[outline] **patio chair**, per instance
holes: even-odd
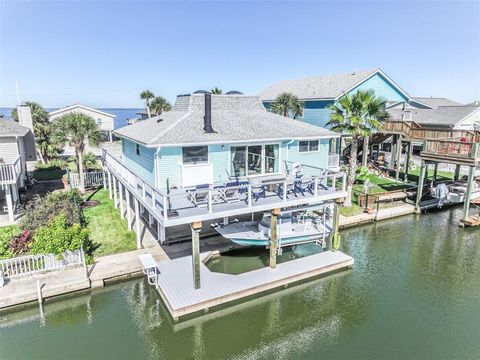
[[[291,178],[287,178],[286,183],[286,192],[287,198],[289,194],[292,194],[296,196],[294,197],[297,197],[296,190],[295,192],[296,183],[295,179]],[[284,189],[284,183],[281,183],[278,188],[278,196],[283,197]]]
[[[304,177],[298,179],[295,182],[295,189],[299,191],[304,197],[305,195],[306,190],[312,194],[313,194],[313,190],[312,187],[313,183],[312,178],[308,178]]]
[[[265,195],[265,189],[263,185],[260,184],[256,185],[252,185],[251,187],[252,197],[256,198],[255,199],[255,201],[259,201],[257,200],[263,197],[264,199]]]
[[[187,194],[187,200],[192,202],[195,206],[200,207],[204,207],[208,205],[208,194],[210,189],[208,184],[203,184],[205,185],[197,185],[195,189],[196,190],[189,191]]]
[[[224,190],[222,191],[221,196],[224,201],[228,203],[236,202],[240,201],[240,192],[238,187],[238,182],[234,182],[230,183],[227,183]]]

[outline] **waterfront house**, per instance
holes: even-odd
[[[20,124],[12,120],[0,119],[0,226],[10,224],[14,222],[19,204],[19,189],[25,185],[27,170],[27,161],[36,161],[35,147],[31,114],[29,106],[18,106],[18,115]]]
[[[267,110],[275,100],[277,96],[284,92],[287,92],[297,96],[304,103],[304,110],[297,120],[319,126],[324,126],[329,120],[331,112],[328,107],[335,103],[346,93],[352,94],[359,90],[374,90],[376,95],[382,97],[390,103],[410,102],[414,102],[416,106],[424,108],[433,108],[419,99],[413,98],[380,69],[374,69],[372,70],[363,70],[344,73],[329,74],[321,76],[287,80],[280,81],[263,90],[259,95]]]
[[[69,106],[58,109],[49,113],[49,119],[52,121],[64,115],[71,113],[80,113],[84,114],[93,118],[100,129],[104,135],[105,140],[112,142],[112,134],[115,127],[114,124],[115,118],[116,116],[97,109],[78,104],[73,105]]]

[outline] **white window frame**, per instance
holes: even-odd
[[[103,121],[102,118],[97,118],[96,121],[96,125],[100,126],[103,125]]]
[[[261,174],[249,175],[247,169],[247,174],[240,178],[258,177],[268,175],[278,175],[283,173],[282,148],[282,142],[264,142],[260,143],[242,143],[231,145],[229,147],[229,172],[231,172],[232,152],[232,147],[246,147],[247,155],[245,158],[245,168],[248,169],[248,146],[261,146],[262,148],[261,154],[262,158],[262,170]],[[278,172],[266,173],[265,164],[265,145],[278,145],[278,159],[279,163],[278,166]]]
[[[298,145],[298,151],[300,154],[311,153],[315,153],[320,152],[320,146],[321,144],[320,139],[315,139],[317,140],[299,140]],[[300,151],[300,142],[307,142],[308,144],[308,150],[306,151]],[[318,143],[317,150],[310,150],[310,143],[315,141]]]
[[[196,145],[192,146],[183,146],[181,147],[182,151],[182,156],[180,164],[188,166],[189,165],[196,165],[209,164],[210,162],[210,150],[208,145]],[[206,146],[207,148],[207,161],[197,162],[188,162],[186,163],[184,162],[183,151],[184,148],[195,147],[204,147]]]

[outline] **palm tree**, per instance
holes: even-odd
[[[151,98],[152,100],[155,96],[149,89],[142,91],[140,94],[140,98],[143,100],[145,100],[145,105],[147,113],[148,118],[152,117],[151,116],[150,110]]]
[[[59,118],[54,121],[55,129],[54,137],[57,143],[63,145],[68,144],[73,147],[74,147],[77,159],[77,167],[80,179],[80,191],[85,192],[84,175],[84,152],[87,141],[90,146],[99,146],[103,141],[103,137],[99,128],[94,119],[84,114],[75,112],[67,114]]]
[[[340,99],[337,104],[333,104],[328,108],[332,111],[329,122],[325,126],[330,126],[332,130],[344,134],[351,135],[351,144],[347,174],[347,196],[343,205],[347,207],[351,206],[352,191],[356,173],[357,165],[358,142],[361,137],[367,137],[377,130],[381,130],[382,126],[382,122],[388,118],[388,114],[385,108],[386,102],[383,98],[376,97],[374,91],[363,91],[359,90],[352,96],[346,93]]]
[[[156,96],[151,103],[151,111],[156,115],[161,115],[163,111],[170,111],[172,107],[170,103],[163,97],[161,96]]]
[[[221,95],[223,92],[220,88],[216,87],[212,89],[211,90],[210,92],[215,95]]]
[[[32,101],[28,101],[24,103],[30,107],[34,129],[35,140],[37,145],[37,150],[40,158],[43,163],[48,163],[48,161],[57,156],[62,150],[53,142],[52,137],[53,128],[51,123],[49,121],[49,115],[41,105]],[[17,109],[13,109],[11,115],[14,120],[19,122]]]
[[[294,119],[295,119],[302,114],[304,106],[302,102],[300,101],[298,97],[290,93],[285,92],[278,95],[274,102],[271,106],[271,111],[275,113],[280,114],[284,116],[289,116],[289,114],[292,114]]]

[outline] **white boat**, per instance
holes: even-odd
[[[434,198],[438,199],[441,205],[448,204],[452,204],[463,203],[465,199],[465,195],[467,190],[467,184],[459,182],[454,182],[456,183],[450,184],[441,183],[436,186],[432,186],[430,189],[430,195]],[[478,181],[474,181],[472,187],[471,201],[472,200],[480,198],[480,185]]]
[[[278,216],[277,225],[278,247],[316,241],[322,242],[332,230],[331,223],[331,216],[328,212],[329,208],[325,207],[326,210],[324,214],[317,211],[297,211],[285,212]],[[214,228],[219,234],[238,244],[248,246],[269,246],[271,229],[270,230],[271,217],[270,213],[265,213],[261,221],[250,221],[233,223],[226,225],[218,225]]]

